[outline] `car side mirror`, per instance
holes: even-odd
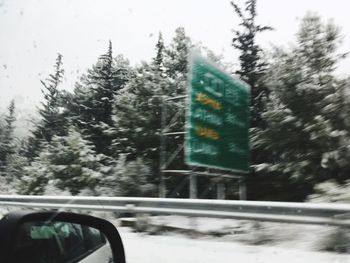
[[[5,263],[69,263],[73,262],[110,263],[125,263],[125,255],[122,241],[118,232],[112,223],[96,217],[74,213],[60,212],[44,212],[21,211],[17,212],[12,212],[4,216],[0,221],[0,262]]]

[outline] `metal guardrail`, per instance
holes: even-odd
[[[320,224],[336,226],[350,227],[350,204],[306,203],[273,202],[257,201],[245,201],[194,199],[147,198],[129,197],[104,197],[40,196],[0,195],[0,206],[10,206],[45,209],[74,210],[105,211],[136,213],[147,213],[157,215],[179,215],[201,217],[224,218],[278,222],[308,224]]]

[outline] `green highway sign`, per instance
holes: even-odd
[[[234,172],[247,173],[249,170],[249,141],[248,136],[250,89],[249,85],[238,79],[234,78],[200,56],[192,54],[191,59],[191,63],[189,81],[189,91],[187,121],[186,127],[185,160],[187,164],[229,170]]]

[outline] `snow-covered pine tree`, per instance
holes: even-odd
[[[150,65],[144,63],[141,67],[136,70],[136,77],[131,80],[124,89],[119,92],[115,98],[115,114],[113,115],[114,125],[114,139],[112,148],[114,153],[120,153],[127,154],[132,160],[138,156],[148,157],[151,150],[159,144],[160,115],[161,105],[161,82],[159,82],[159,78],[155,78],[154,71]]]
[[[5,117],[4,120],[4,125],[1,130],[0,135],[0,176],[6,176],[6,175],[5,171],[11,157],[15,152],[16,145],[15,141],[14,132],[14,122],[16,121],[15,112],[15,104],[14,100],[12,100],[8,108],[8,112]]]
[[[159,32],[158,39],[158,41],[156,45],[156,55],[153,59],[153,64],[157,67],[157,71],[162,73],[163,71],[164,73],[164,49],[165,49],[163,37],[161,32]]]
[[[186,94],[187,86],[188,57],[191,46],[192,47],[190,39],[186,34],[184,27],[180,27],[175,30],[175,36],[170,44],[164,51],[164,55],[163,62],[164,64],[166,77],[168,78],[168,86],[165,91],[168,96],[175,96],[182,95]]]
[[[265,125],[262,115],[264,111],[268,97],[268,88],[262,81],[268,66],[264,58],[263,50],[258,43],[257,39],[259,35],[265,31],[273,30],[268,26],[264,26],[257,24],[257,10],[256,6],[257,0],[247,0],[241,8],[236,1],[230,1],[234,11],[240,22],[237,27],[233,30],[234,36],[232,40],[232,45],[239,53],[239,62],[240,66],[236,73],[240,78],[248,83],[251,87],[250,120],[250,134],[254,136],[255,128],[264,129]],[[248,198],[258,199],[261,187],[266,182],[266,176],[263,172],[252,169],[250,173],[246,177]],[[264,162],[267,162],[271,154],[265,150],[257,149],[253,146],[251,149],[251,162],[253,165]],[[235,188],[234,184],[227,187]]]
[[[273,153],[273,162],[257,164],[256,170],[264,170],[276,175],[274,182],[277,187],[277,191],[285,192],[290,200],[302,200],[311,192],[314,185],[318,182],[333,178],[337,179],[349,177],[337,163],[335,152],[348,146],[349,140],[349,132],[344,113],[347,96],[345,96],[346,82],[335,77],[334,71],[341,55],[337,54],[337,49],[340,43],[339,29],[331,22],[324,24],[319,17],[309,13],[302,21],[297,37],[297,45],[288,50],[279,49],[275,53],[266,82],[271,89],[271,100],[264,115],[267,125],[266,129],[258,131],[253,138],[254,147],[262,148]],[[344,165],[349,168],[349,158]]]
[[[51,167],[54,183],[57,187],[63,190],[67,190],[74,195],[79,194],[84,189],[90,189],[93,193],[95,188],[103,178],[103,167],[102,163],[104,156],[96,153],[92,144],[88,140],[84,139],[78,129],[71,127],[69,130],[68,135],[64,137],[55,137],[52,144],[51,151]]]
[[[103,178],[105,168],[101,163],[104,156],[95,152],[92,145],[88,140],[84,139],[78,129],[71,126],[68,130],[67,136],[54,136],[50,144],[47,144],[44,150],[25,170],[27,175],[23,180],[26,186],[25,193],[37,194],[41,194],[45,192],[46,188],[54,186],[63,191],[69,191],[72,195],[76,195],[87,189],[91,192],[96,194],[95,188]]]
[[[187,93],[187,84],[188,62],[190,49],[194,47],[190,39],[186,34],[184,28],[180,27],[175,30],[175,35],[170,44],[166,48],[164,54],[165,80],[166,84],[163,90],[163,97],[164,99],[188,94]],[[174,123],[169,127],[171,131],[184,131],[185,127],[186,105],[186,99],[174,101],[164,101],[167,113],[165,117],[168,122],[178,114],[178,117]],[[167,142],[168,151],[171,152],[175,151],[184,141],[183,135],[171,136]],[[183,156],[183,152],[181,152],[173,163],[178,169],[184,168]]]
[[[112,106],[114,97],[117,91],[123,88],[130,77],[131,72],[128,60],[120,55],[113,59],[112,44],[110,41],[107,53],[99,57],[98,62],[89,69],[86,75],[82,76],[80,81],[76,85],[70,106],[71,118],[74,124],[80,128],[84,135],[92,141],[98,153],[110,154],[108,150],[111,143],[111,138],[104,131],[108,129],[112,124]]]
[[[50,159],[49,146],[46,142],[41,145],[41,150],[38,156],[34,157],[30,164],[24,167],[23,168],[22,175],[19,182],[18,190],[20,194],[25,194],[40,195],[44,194],[46,186],[47,186],[49,181],[52,177],[52,174],[50,168]]]
[[[22,179],[23,174],[24,176],[24,170],[23,172],[24,167],[28,166],[29,165],[28,160],[24,155],[21,150],[16,149],[18,150],[8,158],[8,163],[5,170],[5,173],[9,183],[13,184],[14,190],[17,191],[17,185],[19,185]]]
[[[188,52],[191,46],[190,40],[186,35],[183,28],[178,28],[175,33],[175,36],[169,46],[165,47],[160,33],[156,47],[156,54],[151,63],[142,63],[135,71],[135,77],[131,79],[124,88],[118,92],[115,98],[114,115],[113,114],[114,126],[109,131],[114,137],[111,153],[113,151],[117,160],[120,155],[126,155],[126,162],[134,161],[138,158],[141,158],[150,165],[150,172],[147,177],[147,182],[156,185],[159,183],[159,158],[161,119],[162,104],[165,99],[181,95],[186,95],[187,87]],[[185,100],[178,101],[168,101],[166,106],[167,112],[166,118],[168,122],[178,113],[178,120],[171,126],[172,131],[183,131],[185,119]],[[184,137],[181,135],[167,139],[167,145],[169,152],[175,151],[179,145],[183,144]],[[184,168],[183,155],[182,151],[172,163],[177,169]],[[169,187],[173,189],[179,183],[175,178],[175,181],[169,181]]]
[[[263,26],[256,24],[256,19],[257,15],[256,8],[256,4],[257,0],[249,0],[245,2],[244,9],[240,8],[233,0],[231,4],[240,20],[239,29],[233,29],[234,35],[232,42],[232,46],[240,52],[239,60],[240,64],[240,69],[235,72],[239,76],[251,86],[251,127],[262,127],[263,123],[261,116],[264,110],[264,100],[266,100],[268,96],[268,90],[261,80],[265,73],[268,65],[263,60],[262,50],[257,41],[257,36],[264,31],[272,30],[272,28],[268,26]]]
[[[108,131],[114,138],[111,150],[114,154],[115,158],[119,158],[120,155],[126,155],[126,161],[134,161],[140,157],[150,163],[152,172],[148,174],[148,182],[155,184],[158,179],[160,134],[161,116],[161,104],[165,86],[166,86],[163,66],[164,44],[160,33],[158,42],[156,46],[156,56],[150,64],[144,63],[135,70],[135,77],[130,80],[124,89],[120,90],[115,97],[114,103],[113,128]]]
[[[54,74],[50,74],[46,80],[41,82],[43,86],[42,92],[44,96],[44,100],[41,104],[41,107],[37,110],[40,116],[40,120],[36,124],[33,131],[31,136],[28,139],[26,154],[26,157],[31,161],[40,154],[41,149],[43,144],[51,141],[54,135],[65,135],[65,126],[66,120],[62,113],[62,108],[60,104],[60,92],[58,89],[59,84],[62,82],[64,71],[62,67],[62,55],[58,54],[54,68]]]

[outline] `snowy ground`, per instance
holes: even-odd
[[[253,222],[228,219],[192,218],[177,216],[169,216],[165,217],[152,217],[147,220],[152,225],[165,225],[182,231],[169,231],[154,235],[142,233],[133,233],[130,228],[124,227],[119,228],[126,250],[127,262],[134,263],[138,262],[145,263],[155,262],[168,263],[182,262],[186,263],[213,262],[217,263],[236,262],[249,263],[270,262],[268,263],[281,262],[286,263],[291,262],[306,263],[321,262],[350,263],[350,255],[331,252],[319,252],[320,242],[336,228],[313,225],[304,225],[273,223],[261,223],[257,225]]]
[[[284,248],[272,246],[257,246],[245,245],[235,242],[230,242],[219,240],[201,239],[193,239],[181,235],[153,236],[130,232],[130,229],[120,227],[120,231],[124,244],[128,263],[153,263],[157,262],[164,263],[203,263],[207,262],[224,263],[240,262],[248,263],[252,262],[256,263],[263,262],[273,263],[304,262],[310,263],[314,262],[321,263],[350,263],[350,256],[331,253],[306,251],[290,248]]]

